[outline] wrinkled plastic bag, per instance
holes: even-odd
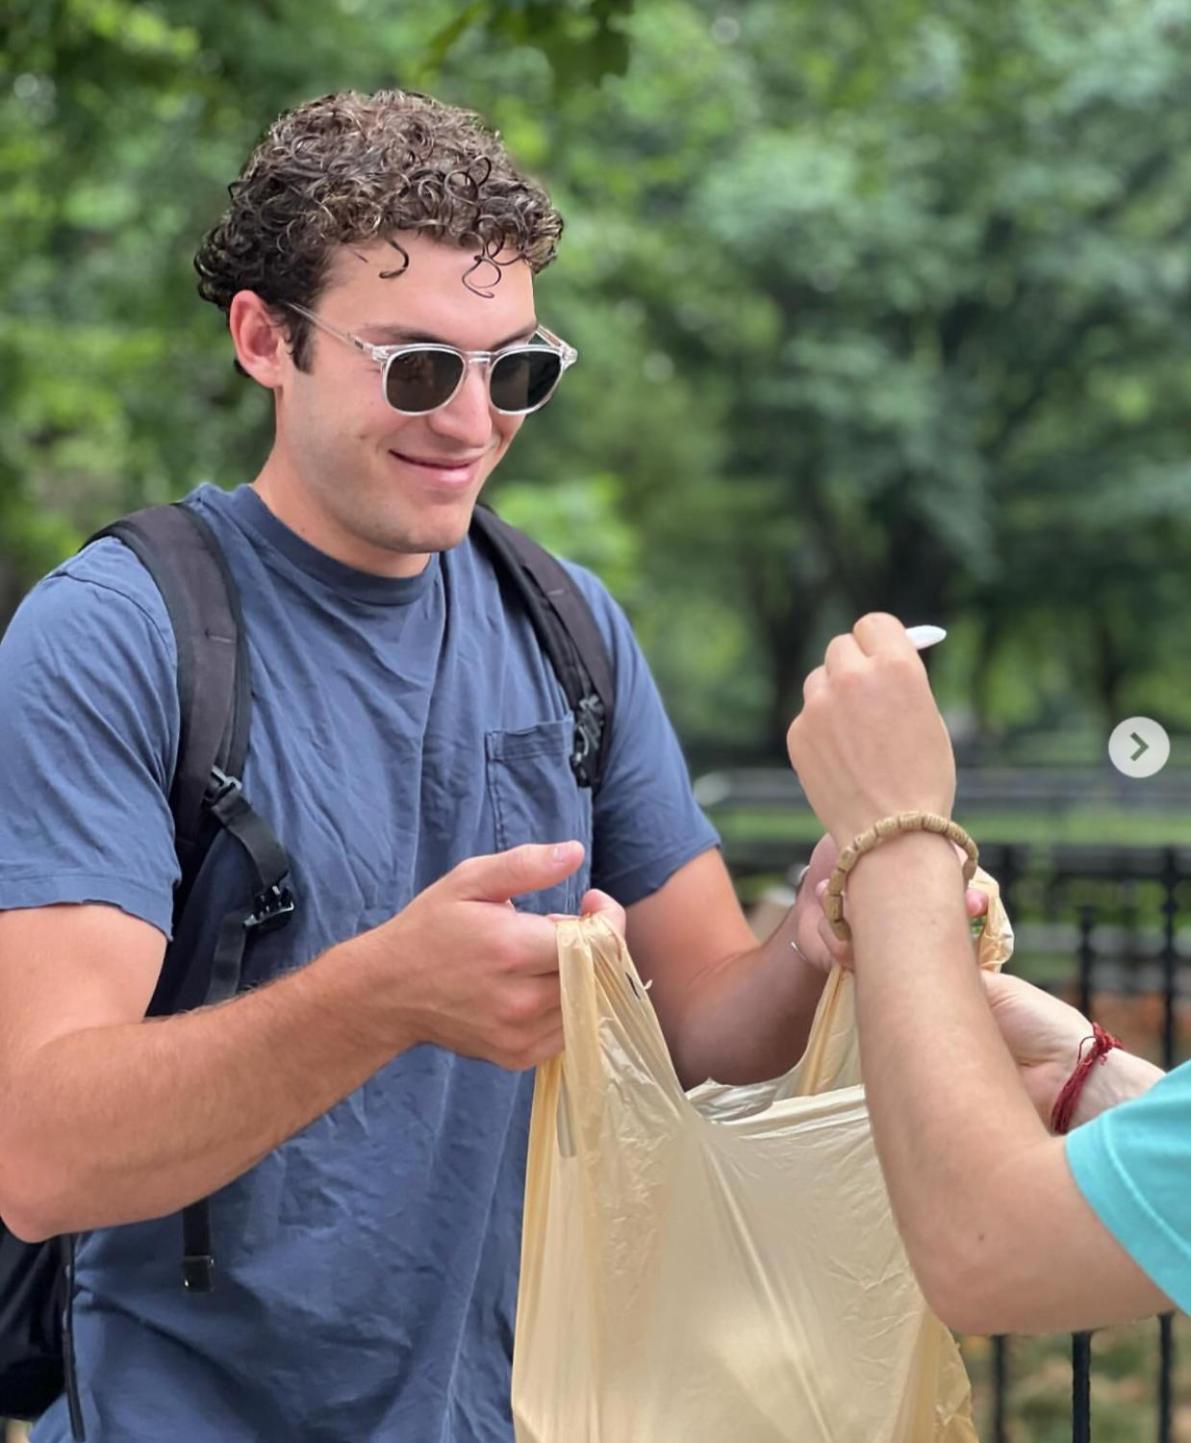
[[[563,921],[558,928],[566,1052],[538,1069],[531,1124],[512,1396],[517,1443],[974,1443],[969,1382],[952,1335],[926,1306],[898,1237],[874,1149],[860,1079],[851,976],[835,968],[824,990],[803,1060],[784,1078],[746,1088],[705,1084],[685,1094],[673,1069],[655,1014],[622,940],[599,918]],[[991,901],[978,955],[982,966],[998,967],[1011,955],[1012,934],[993,879],[977,874]]]

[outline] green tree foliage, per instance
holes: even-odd
[[[803,678],[832,632],[874,606],[953,628],[936,661],[942,693],[982,736],[1043,726],[1072,734],[1138,710],[1190,726],[1191,480],[1184,446],[1191,216],[1191,0],[869,0],[845,7],[774,0],[477,0],[470,4],[287,0],[235,7],[222,0],[18,0],[0,35],[0,365],[8,422],[0,432],[0,607],[105,515],[210,478],[232,485],[256,470],[270,434],[267,400],[233,372],[217,312],[195,300],[189,257],[253,140],[279,108],[338,86],[414,85],[482,110],[553,190],[569,220],[560,260],[540,281],[540,310],[583,354],[556,404],[529,424],[493,488],[509,512],[608,576],[633,614],[685,736],[703,754],[776,750]]]
[[[639,333],[673,362],[692,420],[667,417],[668,433],[704,439],[707,467],[658,465],[640,453],[639,427],[622,428],[629,453],[616,469],[632,477],[638,516],[686,576],[716,577],[748,625],[747,652],[767,660],[770,708],[762,733],[775,740],[827,635],[871,607],[959,626],[945,676],[953,696],[970,699],[984,728],[1015,721],[1070,728],[1079,716],[1118,717],[1149,705],[1187,721],[1189,651],[1182,619],[1191,600],[1191,499],[1184,448],[1191,173],[1185,108],[1178,104],[1190,74],[1187,5],[1016,3],[819,7],[753,4],[711,22],[689,5],[655,5],[638,17],[631,74],[568,111],[560,155],[588,132],[617,167],[624,224],[606,233],[613,294],[636,294],[645,309]],[[579,197],[580,212],[607,205],[608,181],[593,175]],[[686,56],[682,78],[658,79],[672,49]]]

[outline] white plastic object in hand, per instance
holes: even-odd
[[[907,635],[915,647],[920,651],[932,646],[945,639],[947,635],[946,629],[933,625],[920,625],[907,628]]]

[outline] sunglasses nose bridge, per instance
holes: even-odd
[[[457,381],[449,395],[425,413],[434,430],[479,448],[490,440],[493,421],[493,410],[489,379],[491,362],[489,357],[459,351],[462,362]]]
[[[463,363],[459,379],[453,392],[444,405],[456,401],[471,384],[473,371],[479,372],[484,397],[486,405],[491,405],[491,376],[493,357],[491,353],[483,352],[461,352]]]

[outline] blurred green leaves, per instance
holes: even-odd
[[[471,0],[428,42],[424,66],[431,79],[442,69],[460,37],[470,31],[479,32],[485,44],[500,48],[525,45],[539,50],[547,57],[555,80],[554,93],[559,98],[571,87],[599,82],[607,75],[623,75],[628,66],[630,47],[624,23],[632,14],[635,0]]]
[[[539,314],[582,352],[553,406],[529,422],[492,486],[501,508],[606,576],[636,621],[683,734],[696,755],[777,754],[802,681],[832,633],[871,607],[950,626],[957,643],[932,663],[958,734],[994,741],[1029,728],[1095,729],[1138,710],[1191,728],[1191,488],[1186,439],[1191,357],[1191,0],[864,1],[845,7],[766,0],[476,0],[472,4],[286,0],[236,7],[223,0],[11,0],[0,23],[0,371],[7,411],[0,437],[0,608],[90,526],[140,499],[179,494],[203,478],[233,484],[254,474],[270,439],[268,400],[233,372],[220,316],[196,300],[190,258],[253,142],[279,109],[334,88],[408,84],[482,111],[554,193],[568,220],[559,262],[539,279]]]

